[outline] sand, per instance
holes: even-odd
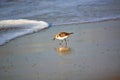
[[[13,40],[3,46],[0,46],[0,80],[120,80],[120,20],[113,20],[109,21],[106,21],[93,23],[79,24],[61,25],[57,26],[53,26],[47,29],[43,30],[40,31],[40,32],[24,36]],[[69,37],[67,43],[67,47],[64,43],[61,45],[59,45],[60,40],[53,41],[53,36],[57,33],[62,31],[73,32],[74,34]]]

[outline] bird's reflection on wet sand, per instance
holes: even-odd
[[[59,47],[55,48],[55,49],[60,56],[64,56],[70,54],[71,52],[71,48],[66,45],[60,45]]]

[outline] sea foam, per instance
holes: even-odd
[[[48,28],[49,24],[47,22],[43,21],[28,20],[26,19],[19,19],[17,20],[1,20],[0,23],[0,45],[2,45],[17,37],[22,36],[26,34],[28,34],[39,31],[43,29]]]

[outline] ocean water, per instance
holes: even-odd
[[[49,26],[48,22],[49,23],[51,23],[53,25],[60,25],[76,23],[94,22],[98,21],[116,19],[120,19],[120,0],[0,0],[0,45],[3,44],[8,41],[22,35],[30,33],[34,32],[34,27],[38,26],[37,22],[41,21],[45,21],[45,24],[48,24],[44,28]],[[33,21],[31,26],[30,24],[28,28],[33,29],[32,32],[29,32],[25,29],[20,29],[21,27],[21,25],[19,28],[15,28],[13,26],[9,25],[12,23],[14,24],[11,25],[17,25],[19,26],[19,23],[23,25],[22,26],[22,28],[26,27],[26,24],[24,24],[25,19],[27,21],[26,23]],[[3,39],[3,35],[6,34],[7,32],[7,36],[4,36],[5,39]],[[7,31],[3,30],[2,31],[3,27],[5,27]],[[42,26],[40,26],[39,30],[43,28],[44,27]],[[40,23],[40,25],[44,24],[42,23]],[[23,20],[23,23],[20,22]],[[12,36],[14,34],[15,35],[14,37]],[[15,22],[16,22],[17,20],[17,24]],[[11,26],[12,29],[10,29]],[[6,25],[3,24],[5,23]],[[8,26],[8,30],[7,28]],[[18,32],[20,31],[20,33]],[[11,34],[12,31],[12,35]],[[22,34],[20,35],[18,34]],[[36,29],[35,30],[36,32]],[[8,33],[9,32],[11,33]],[[13,29],[14,28],[14,30]]]

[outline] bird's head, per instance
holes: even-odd
[[[53,39],[54,40],[60,36],[56,35],[55,35]]]

